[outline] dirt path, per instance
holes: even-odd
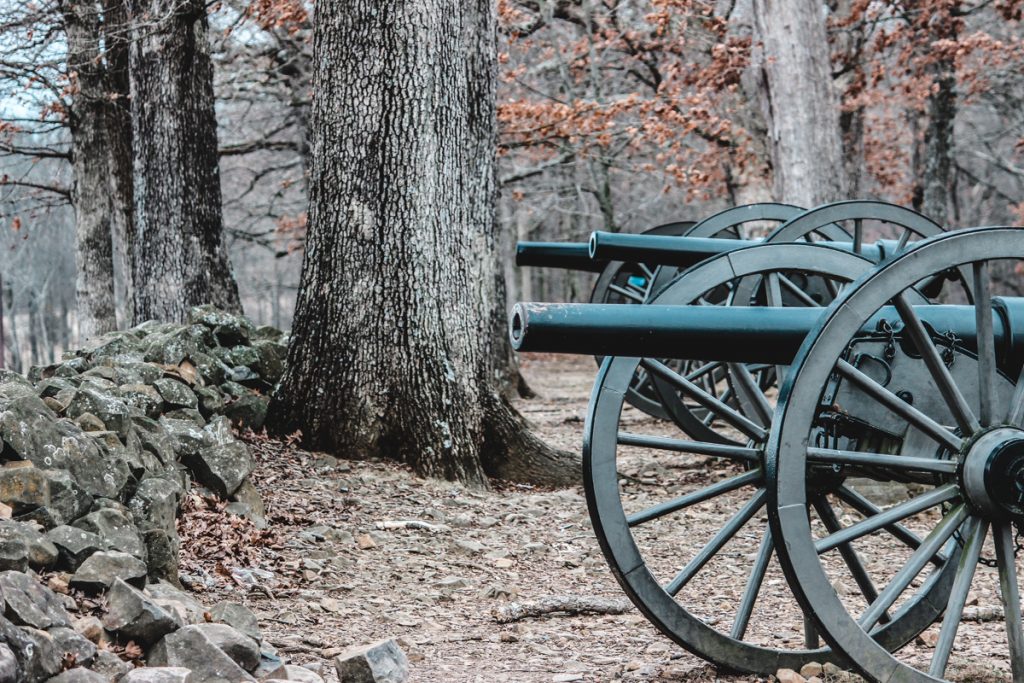
[[[340,461],[257,439],[253,443],[260,465],[254,479],[266,500],[271,521],[267,543],[241,550],[236,543],[218,540],[218,534],[251,532],[234,517],[232,529],[213,523],[192,533],[186,545],[186,567],[196,584],[208,584],[207,602],[230,595],[258,612],[265,637],[295,663],[320,663],[328,681],[336,680],[328,659],[343,648],[387,637],[398,638],[410,657],[413,681],[458,683],[474,681],[749,681],[757,678],[723,676],[658,633],[635,609],[619,615],[549,616],[500,625],[491,612],[509,602],[557,596],[624,600],[592,534],[582,490],[540,491],[523,488],[477,493],[452,484],[421,480],[393,464]],[[541,397],[518,404],[545,439],[579,453],[586,405],[596,368],[591,360],[536,356],[524,364],[525,375]],[[713,600],[742,590],[742,580],[711,572]],[[788,610],[780,575],[762,603],[763,610]],[[704,530],[686,530],[687,537],[713,533],[719,521],[711,515]],[[765,637],[799,638],[779,627]]]

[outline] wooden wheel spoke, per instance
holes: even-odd
[[[659,361],[652,359],[645,359],[641,361],[650,372],[659,376],[676,386],[680,391],[748,436],[758,441],[763,441],[767,436],[766,430],[724,403],[724,393],[722,399],[717,398],[706,392]]]
[[[837,546],[840,554],[866,601],[869,605],[878,598],[878,592],[862,562],[859,555],[850,543],[844,543]],[[820,519],[830,533],[836,533],[843,529],[826,497],[820,496],[814,499],[812,504]],[[883,615],[887,621],[887,616]]]
[[[731,632],[731,637],[741,641],[745,635],[753,609],[765,577],[770,560],[774,551],[774,545],[770,529],[766,528],[753,566],[744,590]]]
[[[970,528],[967,534],[965,545],[953,583],[939,635],[932,658],[929,673],[939,678],[944,675],[960,623],[963,611],[980,556],[982,545],[988,530],[988,522],[975,518],[970,518],[967,523]]]
[[[979,420],[982,426],[989,426],[993,423],[996,398],[994,393],[996,384],[996,362],[993,326],[993,317],[988,262],[981,261],[972,264],[973,281],[975,296],[975,307],[977,334],[979,386]]]
[[[794,283],[791,279],[784,275],[779,274],[780,284],[808,307],[821,307],[821,304],[816,301],[803,290]]]
[[[840,486],[835,490],[835,495],[866,517],[871,517],[884,512],[860,493],[845,486]],[[883,527],[886,531],[915,551],[923,542],[921,538],[901,524],[894,523]],[[930,557],[933,563],[940,565],[946,561],[947,557],[941,552]]]
[[[839,358],[836,365],[836,370],[870,396],[890,410],[901,417],[938,442],[946,445],[954,451],[959,451],[964,441],[955,434],[935,421],[930,417],[906,402],[846,361]]]
[[[858,623],[869,632],[874,626],[924,568],[939,552],[942,547],[963,523],[968,513],[965,505],[961,504],[945,516],[940,523],[936,525],[882,592],[869,606]]]
[[[627,524],[631,527],[648,522],[735,490],[754,484],[758,484],[762,478],[761,470],[757,469],[721,481],[696,491],[653,506],[627,517]]]
[[[754,495],[698,553],[688,565],[681,570],[665,588],[666,593],[674,597],[718,552],[758,511],[764,505],[766,498],[766,491],[759,488]]]
[[[959,496],[959,487],[955,484],[946,484],[931,491],[904,502],[880,513],[844,528],[817,541],[815,545],[817,552],[821,554],[838,546],[869,534],[890,524],[907,518],[924,510],[954,499]]]
[[[980,430],[980,424],[946,366],[925,327],[904,294],[900,294],[894,300],[896,308],[905,325],[905,329],[921,356],[935,384],[961,430],[964,434],[972,434]]]
[[[807,457],[809,461],[833,464],[845,464],[866,467],[882,468],[903,471],[929,472],[951,474],[956,473],[958,466],[957,461],[929,458],[893,455],[865,452],[809,447],[807,451]]]
[[[639,434],[628,432],[618,432],[618,441],[619,445],[633,446],[678,452],[719,457],[740,461],[754,463],[760,462],[761,453],[758,449],[731,445],[687,440],[674,438]]]
[[[1013,526],[1005,521],[994,526],[994,536],[1000,580],[1000,590],[1011,661],[1012,677],[1015,682],[1024,681],[1024,632],[1022,628],[1021,606],[1016,568],[1015,547]]]

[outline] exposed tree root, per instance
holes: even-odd
[[[622,614],[633,610],[633,606],[628,600],[593,597],[569,596],[549,596],[536,601],[526,602],[514,602],[495,608],[491,613],[497,623],[508,623],[524,619],[542,616],[555,613],[563,613],[568,615],[589,614]]]

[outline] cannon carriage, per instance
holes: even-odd
[[[595,533],[614,574],[633,602],[660,630],[687,649],[727,669],[765,674],[825,659],[856,667],[874,680],[927,680],[942,677],[956,629],[971,577],[965,568],[992,554],[1002,584],[1009,657],[1015,681],[1024,674],[1013,530],[1024,514],[1024,435],[1019,426],[1024,409],[1024,301],[990,285],[990,270],[977,260],[1006,260],[1024,256],[1024,239],[1012,230],[987,229],[931,237],[876,266],[858,249],[806,244],[764,244],[728,250],[682,272],[642,306],[518,305],[510,323],[514,347],[604,356],[584,430],[584,484]],[[624,399],[639,367],[646,369],[659,396],[689,399],[714,416],[703,438],[671,424],[638,420]],[[827,283],[835,299],[827,308],[794,298],[786,306],[777,295],[779,275],[791,272]],[[923,666],[913,656],[890,655],[939,622],[943,624],[931,663]],[[716,384],[733,392],[726,402],[696,381],[718,369]],[[703,296],[728,289],[730,306],[699,305]],[[715,519],[716,531],[699,539],[693,530]],[[988,527],[992,527],[995,550],[980,551]],[[891,507],[878,496],[878,486],[897,499]],[[774,378],[787,378],[777,397]]]

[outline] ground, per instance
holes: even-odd
[[[593,598],[621,602],[624,595],[609,570],[591,530],[582,488],[554,491],[502,486],[481,494],[449,483],[422,480],[395,464],[340,460],[250,435],[260,465],[253,478],[266,501],[271,527],[260,534],[238,519],[193,503],[183,522],[183,568],[208,604],[224,597],[242,601],[258,614],[265,638],[293,662],[320,664],[327,681],[337,681],[328,660],[348,646],[397,637],[411,660],[411,681],[460,683],[474,681],[753,681],[757,678],[724,675],[663,637],[634,608],[623,614],[540,617],[502,624],[493,613],[511,601],[530,601],[550,596]],[[579,453],[586,406],[596,367],[591,359],[540,356],[526,360],[523,372],[540,397],[517,404],[547,441]],[[760,608],[767,638],[799,639],[801,635],[780,576],[769,575]],[[707,567],[710,590],[689,599],[730,600],[744,585],[732,567]],[[999,681],[1000,671],[991,674],[969,651],[953,663],[954,679]],[[709,513],[704,529],[685,529],[687,542],[718,530],[722,517]],[[977,629],[981,647],[1000,638],[998,625],[966,624]]]

